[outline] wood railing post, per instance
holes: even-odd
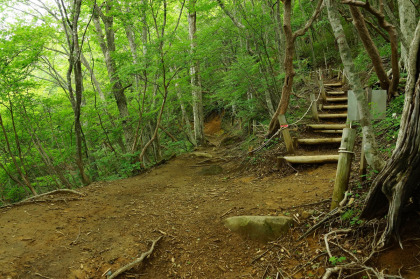
[[[318,80],[321,92],[321,96],[323,100],[323,102],[325,102],[327,97],[326,94],[326,90],[325,90],[323,78],[322,72],[320,69],[319,74],[319,78]]]
[[[316,98],[314,93],[310,93],[310,99],[311,103],[312,115],[315,121],[319,122],[318,111],[318,107]]]
[[[290,135],[289,128],[288,130],[288,125],[286,119],[284,115],[279,115],[278,118],[280,124],[281,130],[282,128],[282,133],[286,147],[287,151],[289,154],[293,154],[294,152],[293,141]]]
[[[350,128],[346,128],[343,130],[343,134],[340,148],[339,149],[339,157],[336,176],[333,193],[331,205],[331,210],[339,206],[340,201],[344,198],[344,194],[347,189],[348,185],[353,155],[354,144],[356,136],[356,131]]]

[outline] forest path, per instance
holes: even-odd
[[[252,263],[252,259],[266,249],[264,244],[244,239],[232,233],[223,226],[223,218],[236,215],[277,215],[294,212],[291,207],[330,199],[335,171],[335,163],[308,169],[282,178],[268,177],[260,179],[238,168],[241,158],[229,156],[229,149],[235,147],[235,143],[226,147],[206,147],[189,154],[184,154],[143,174],[130,178],[108,182],[97,182],[78,190],[87,196],[82,198],[67,194],[48,196],[41,202],[0,209],[0,278],[51,278],[99,278],[109,270],[113,271],[130,262],[141,253],[149,250],[150,242],[164,233],[164,237],[158,244],[150,259],[143,265],[118,278],[135,278],[141,274],[141,278],[240,278],[262,278],[267,265],[263,260]],[[207,128],[211,141],[218,143],[223,137],[223,131],[216,127],[212,132]]]

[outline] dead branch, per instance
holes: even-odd
[[[108,277],[108,279],[112,279],[117,277],[119,275],[132,268],[136,265],[140,263],[146,258],[150,256],[154,249],[156,244],[163,236],[160,236],[160,237],[153,241],[152,240],[152,245],[150,249],[146,252],[142,253],[141,256],[134,261],[124,266],[116,271],[112,275]]]

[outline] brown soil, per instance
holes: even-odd
[[[255,261],[254,259],[268,249],[269,245],[246,239],[232,233],[223,226],[223,218],[236,215],[279,215],[297,212],[303,214],[303,205],[326,200],[331,197],[336,165],[330,164],[308,168],[284,177],[268,176],[262,178],[237,167],[241,159],[230,155],[227,148],[206,147],[190,154],[184,154],[143,174],[131,178],[109,182],[97,182],[78,190],[86,197],[67,194],[48,196],[35,203],[0,209],[0,278],[105,278],[107,272],[113,271],[130,262],[150,248],[150,241],[164,235],[152,255],[145,263],[127,272],[118,278],[266,278],[276,267],[282,265],[273,251]],[[298,273],[292,278],[321,277],[323,264],[312,265],[313,273]],[[316,238],[305,243],[306,249],[314,252],[310,259],[323,248]],[[224,169],[221,174],[207,175],[202,171],[212,165],[219,165]],[[217,128],[211,127],[213,143],[220,140],[220,120]],[[326,211],[328,203],[317,205]],[[325,257],[317,259],[325,264]],[[296,260],[287,264],[300,264]]]

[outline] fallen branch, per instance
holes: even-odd
[[[150,249],[146,252],[142,253],[141,256],[134,261],[124,266],[116,271],[112,275],[108,277],[108,279],[112,279],[117,277],[119,275],[126,271],[131,269],[132,268],[136,265],[140,263],[146,258],[151,255],[151,254],[153,251],[156,244],[163,236],[160,236],[160,237],[153,241],[152,240],[152,245]]]

